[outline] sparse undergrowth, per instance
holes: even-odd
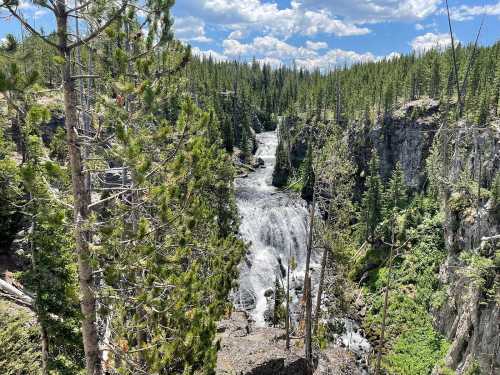
[[[398,236],[400,243],[396,255],[390,289],[384,352],[382,366],[389,374],[408,375],[429,374],[437,363],[443,358],[449,346],[447,342],[433,327],[429,311],[432,304],[439,303],[441,293],[437,278],[439,266],[445,259],[446,253],[441,234],[442,216],[430,198],[417,198],[412,204],[398,215]],[[380,266],[368,272],[367,282],[364,287],[368,303],[367,314],[363,323],[366,333],[376,342],[380,336],[383,306],[383,293],[389,274],[386,260],[388,252],[386,247],[376,248],[372,247],[367,252],[365,259],[377,260]],[[410,223],[404,217],[409,215],[417,219]]]

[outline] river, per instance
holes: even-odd
[[[272,178],[275,162],[275,155],[278,142],[277,132],[264,132],[257,135],[258,148],[255,157],[263,159],[265,165],[243,178],[238,178],[235,183],[237,205],[240,216],[240,234],[249,245],[249,249],[240,266],[239,288],[233,296],[235,306],[248,312],[257,327],[263,327],[271,320],[275,285],[276,280],[286,287],[286,269],[290,256],[294,258],[296,268],[291,274],[291,320],[296,321],[301,312],[299,302],[302,292],[305,271],[308,225],[309,216],[306,203],[295,195],[282,192],[272,186]],[[337,337],[337,345],[345,346],[355,354],[361,373],[366,374],[366,358],[371,349],[370,344],[362,334],[357,323],[347,318],[340,318],[345,328],[345,332]],[[313,290],[317,290],[320,262],[320,255],[313,251],[311,258],[310,270],[313,286]]]
[[[258,147],[255,157],[263,159],[264,166],[251,173],[245,178],[239,178],[236,182],[236,196],[238,209],[241,219],[240,232],[244,240],[250,244],[249,250],[244,260],[240,266],[239,290],[235,298],[237,306],[248,311],[257,326],[264,326],[270,300],[274,291],[276,279],[286,286],[286,269],[290,255],[294,258],[297,266],[291,277],[292,310],[295,310],[298,300],[297,294],[301,292],[305,270],[308,223],[308,213],[306,204],[303,200],[277,190],[272,184],[272,176],[275,163],[275,154],[278,142],[276,132],[264,132],[257,135]],[[311,268],[314,276],[314,270],[319,269],[319,260],[317,254],[313,254],[311,261]]]

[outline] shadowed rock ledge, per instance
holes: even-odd
[[[303,353],[302,340],[296,339],[292,340],[290,352],[285,349],[285,333],[283,329],[270,327],[260,328],[253,328],[252,323],[245,312],[237,311],[232,314],[230,318],[220,322],[218,329],[218,337],[221,341],[221,348],[218,355],[216,374],[223,375],[303,375],[305,370],[305,360]],[[328,348],[320,353],[316,353],[316,366],[315,375],[356,375],[361,374],[356,367],[355,357],[348,351],[342,348]]]

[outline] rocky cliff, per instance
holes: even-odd
[[[500,168],[500,121],[494,118],[486,127],[479,129],[472,122],[464,121],[448,124],[449,156],[448,175],[444,181],[449,191],[448,201],[444,208],[446,217],[443,233],[448,256],[440,268],[439,279],[444,293],[431,311],[435,326],[449,341],[451,345],[443,363],[435,366],[436,375],[445,366],[459,374],[474,370],[487,374],[500,374],[500,284],[499,191],[496,196],[492,193]],[[406,183],[414,193],[428,190],[429,177],[427,167],[433,143],[440,141],[436,137],[443,123],[442,112],[438,100],[423,99],[409,103],[372,125],[369,121],[349,123],[346,127],[345,138],[357,169],[355,199],[359,199],[363,191],[368,162],[375,151],[380,161],[380,173],[384,180],[388,180],[397,162],[402,166]],[[297,169],[305,154],[304,137],[300,136],[306,126],[297,124],[298,118],[290,126],[292,135],[290,147],[292,166]]]
[[[439,279],[445,288],[445,295],[442,303],[433,311],[436,326],[452,343],[445,359],[445,365],[460,374],[476,369],[482,374],[496,374],[500,372],[500,274],[499,270],[500,240],[498,236],[500,228],[499,215],[500,203],[492,192],[495,178],[499,173],[500,147],[499,121],[491,123],[488,128],[475,133],[471,132],[458,134],[456,138],[460,140],[460,151],[456,143],[450,176],[451,182],[460,188],[453,189],[447,206],[445,235],[448,257],[440,269]],[[481,189],[476,185],[472,191],[466,186],[460,186],[459,181],[464,172],[475,175],[480,184]]]
[[[303,375],[305,371],[304,351],[301,338],[292,339],[290,350],[285,349],[285,333],[283,329],[270,327],[260,328],[255,328],[246,313],[236,311],[227,319],[219,323],[218,332],[221,348],[218,354],[216,373],[220,375]],[[357,367],[354,354],[344,348],[336,346],[330,346],[321,351],[316,350],[314,375],[362,375]]]

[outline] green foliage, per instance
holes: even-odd
[[[378,224],[381,222],[382,216],[382,204],[381,200],[383,187],[379,175],[379,165],[378,158],[374,152],[369,165],[369,174],[366,183],[366,189],[361,202],[360,223],[360,228],[364,238],[365,239],[373,238]]]
[[[0,242],[0,247],[5,248],[10,245],[14,235],[19,229],[20,214],[17,212],[16,205],[21,203],[22,199],[21,178],[17,164],[10,156],[11,146],[3,139],[3,133],[0,128],[0,231],[2,234]]]
[[[402,255],[395,259],[389,299],[385,349],[383,359],[383,366],[389,374],[428,374],[444,355],[448,347],[446,341],[434,330],[429,310],[442,293],[436,276],[440,265],[446,257],[446,253],[441,235],[442,218],[435,202],[432,198],[423,198],[417,196],[408,207],[399,212],[397,222],[407,214],[415,218],[412,222],[408,222],[405,228],[406,236],[405,246],[398,251]],[[388,273],[387,264],[383,265],[370,271],[366,287],[369,309],[363,324],[369,335],[377,337],[380,333],[383,299],[382,291],[386,284]],[[399,227],[398,232],[404,228]]]
[[[289,163],[288,152],[286,149],[285,142],[280,138],[276,151],[276,161],[275,166],[273,172],[273,177],[272,182],[273,186],[280,187],[284,187],[287,183],[291,172],[289,167]]]
[[[397,163],[392,175],[383,194],[384,201],[383,208],[383,214],[387,219],[392,213],[396,213],[406,207],[407,201],[407,194],[403,171],[400,164]]]
[[[486,257],[480,255],[472,251],[465,251],[460,254],[460,259],[465,263],[465,267],[458,272],[467,277],[472,283],[475,287],[484,290],[490,279],[492,280],[495,275],[495,267],[493,259]]]
[[[41,374],[40,333],[35,317],[27,309],[18,307],[11,303],[0,300],[0,343],[0,371],[6,375],[28,374],[30,375]]]
[[[312,201],[314,194],[315,176],[315,172],[313,166],[313,145],[310,139],[308,143],[308,148],[305,160],[303,162],[302,176],[301,176],[303,183],[302,185],[301,196],[304,200],[308,201]]]
[[[286,296],[285,291],[283,287],[277,277],[275,279],[274,298],[273,323],[274,326],[280,326],[282,322],[286,321],[286,312],[284,304],[286,301]]]
[[[222,146],[215,114],[201,111],[189,100],[183,101],[177,122],[156,129],[148,126],[148,114],[161,98],[154,97],[153,102],[141,107],[143,122],[136,122],[116,147],[116,152],[131,169],[135,187],[145,189],[144,194],[137,194],[134,199],[144,208],[138,217],[124,204],[116,204],[106,216],[108,224],[102,228],[102,246],[96,248],[96,258],[102,259],[106,284],[115,311],[112,326],[117,335],[116,341],[123,350],[121,355],[142,363],[141,367],[149,372],[164,373],[193,373],[197,371],[211,372],[215,364],[217,347],[215,343],[216,323],[228,309],[227,297],[237,275],[237,266],[244,251],[243,243],[237,239],[237,217],[232,184],[234,173],[228,156]],[[184,141],[179,145],[169,140],[169,134],[177,129],[184,134]],[[127,293],[122,289],[121,282],[124,278],[137,287]],[[112,110],[107,114],[114,118],[117,114]],[[120,367],[121,372],[128,373],[127,367]]]
[[[429,374],[435,365],[447,352],[449,345],[434,329],[430,318],[423,321],[415,320],[415,326],[409,331],[404,332],[397,338],[391,351],[385,359],[384,366],[389,374],[406,375],[425,375]]]
[[[464,373],[464,375],[482,375],[481,368],[478,361],[477,360],[473,360],[471,364],[469,366]]]

